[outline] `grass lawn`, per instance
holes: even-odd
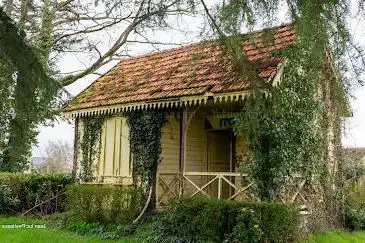
[[[303,242],[307,243],[361,243],[365,242],[365,231],[351,232],[347,232],[339,231],[337,232],[331,232],[313,235],[307,240]]]
[[[137,237],[137,235],[116,241],[101,240],[94,237],[78,235],[74,233],[47,226],[47,221],[38,220],[29,218],[11,217],[0,217],[0,242],[5,243],[12,242],[16,243],[29,242],[33,243],[44,242],[50,242],[55,243],[60,242],[74,243],[85,242],[89,243],[106,242],[117,242],[121,243],[134,242],[140,242],[143,237]],[[323,233],[310,236],[307,240],[301,241],[304,243],[359,243],[365,242],[365,231],[353,232],[336,231],[334,232]],[[14,229],[16,228],[5,228],[9,225],[23,225],[22,228]],[[44,226],[47,228],[36,228],[36,225]],[[26,226],[30,227],[34,228],[25,228]]]
[[[16,243],[29,242],[33,243],[44,242],[49,242],[56,243],[60,242],[75,243],[85,242],[89,243],[110,242],[133,242],[133,239],[129,239],[116,241],[111,241],[101,240],[89,236],[85,236],[77,235],[71,232],[63,231],[55,229],[51,227],[47,227],[47,224],[45,224],[45,228],[39,228],[35,229],[36,225],[44,225],[44,221],[26,218],[12,217],[0,217],[0,242],[5,243],[12,242]],[[20,225],[24,224],[30,227],[33,225],[33,228],[17,228],[19,229],[11,228],[3,228],[13,224]]]

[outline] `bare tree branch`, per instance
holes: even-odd
[[[57,10],[61,10],[69,4],[75,0],[64,0],[66,1],[62,2],[56,6]]]
[[[65,38],[77,35],[82,34],[90,33],[100,31],[115,25],[129,18],[132,14],[131,12],[129,15],[124,18],[119,19],[113,22],[103,25],[98,24],[94,26],[88,27],[86,29],[63,35],[59,37],[53,41],[53,45],[56,45],[57,43],[58,42]]]
[[[149,40],[145,41],[133,40],[129,40],[125,42],[128,43],[138,43],[143,44],[160,45],[177,46],[182,46],[188,44],[186,43],[182,43],[166,42],[150,41]]]
[[[14,1],[13,11],[12,15],[15,21],[19,22],[20,18],[24,23],[24,29],[27,34],[27,38],[30,42],[35,43],[39,41],[40,23],[46,14],[51,13],[53,17],[46,30],[50,41],[47,46],[47,53],[51,53],[49,60],[57,60],[53,57],[61,58],[68,54],[91,53],[93,62],[89,65],[85,66],[84,59],[79,55],[75,55],[85,67],[85,70],[74,73],[63,78],[59,81],[64,85],[67,85],[86,75],[94,73],[101,67],[111,61],[122,56],[128,56],[120,54],[122,47],[132,43],[149,44],[158,50],[163,45],[177,46],[180,43],[172,43],[152,40],[143,36],[145,30],[164,29],[174,29],[169,24],[169,17],[174,16],[179,16],[192,13],[192,6],[191,0],[187,1],[177,0],[134,0],[136,1],[121,0],[97,1],[99,5],[93,0],[78,1],[72,0],[61,0],[49,1],[49,5],[45,5],[45,1],[23,0],[25,1]],[[20,2],[29,2],[34,5],[30,8],[25,9]],[[102,42],[97,42],[98,34],[102,34]],[[22,11],[27,15],[21,15]],[[125,54],[125,49],[122,54]]]
[[[204,10],[208,17],[213,27],[214,28],[215,28],[218,33],[220,37],[224,37],[225,36],[223,32],[220,28],[211,14],[204,0],[200,0],[203,6]]]
[[[127,39],[131,32],[135,30],[138,25],[144,21],[148,20],[152,16],[160,14],[168,10],[172,6],[179,2],[179,0],[176,0],[165,6],[154,11],[147,11],[147,13],[140,15],[147,1],[142,1],[139,7],[133,20],[124,30],[120,35],[118,39],[116,40],[111,48],[91,65],[83,71],[77,74],[68,76],[64,78],[61,82],[64,85],[68,85],[85,76],[89,74],[94,72],[101,67],[106,63],[109,62],[112,57],[123,45],[127,43]]]

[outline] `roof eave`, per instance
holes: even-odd
[[[163,100],[145,101],[131,103],[110,105],[106,106],[95,107],[68,111],[64,111],[63,114],[68,117],[73,118],[91,116],[110,115],[118,113],[138,110],[155,109],[165,109],[182,107],[187,106],[202,105],[206,104],[208,100],[212,100],[214,103],[233,102],[239,102],[245,100],[252,92],[252,90],[243,90],[245,91],[240,91],[220,93],[215,93],[207,92],[202,95],[192,96],[186,96],[177,98],[165,99]],[[263,94],[267,94],[266,90],[261,90]]]

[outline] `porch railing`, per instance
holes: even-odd
[[[233,172],[185,172],[181,175],[177,172],[164,172],[158,174],[157,181],[157,206],[165,206],[170,198],[180,196],[190,196],[201,195],[209,197],[214,197],[220,199],[222,198],[230,200],[253,200],[253,195],[250,189],[254,183],[249,180],[247,175]]]
[[[231,192],[227,199],[232,200],[246,191],[255,183],[249,182],[244,186],[240,185],[239,186],[240,182],[236,183],[232,182],[232,178],[241,180],[248,176],[243,174],[231,172],[186,172],[182,175],[186,182],[190,183],[196,190],[190,195],[192,196],[196,195],[200,193],[206,196],[211,196],[205,190],[216,182],[218,182],[217,189],[217,198],[221,200],[223,193],[223,183],[226,183],[228,191]],[[199,186],[191,179],[194,177],[213,177],[207,182],[201,186]]]
[[[255,201],[259,200],[254,192],[251,190],[254,184],[254,182],[249,179],[247,174],[243,174],[232,172],[184,172],[181,176],[179,172],[163,172],[157,174],[157,189],[156,194],[157,206],[161,207],[165,206],[171,197],[185,196],[189,197],[190,196],[200,195],[212,198],[246,201]],[[318,193],[316,188],[306,185],[306,180],[300,176],[297,175],[292,177],[292,184],[282,190],[280,197],[283,203],[294,203],[300,205],[306,205],[308,202],[308,194]]]

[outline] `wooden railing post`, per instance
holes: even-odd
[[[218,179],[218,199],[221,199],[222,193],[222,176],[219,176]]]

